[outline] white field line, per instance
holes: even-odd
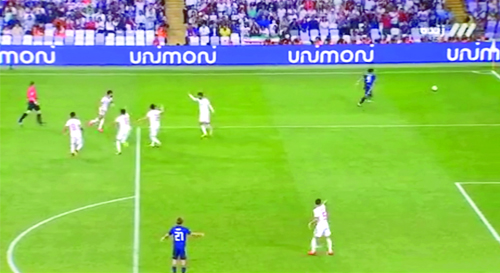
[[[500,79],[500,76],[496,71],[492,70],[491,72],[496,78]]]
[[[500,184],[500,182],[456,182],[461,185],[476,184]]]
[[[62,217],[84,210],[108,204],[122,201],[134,198],[134,196],[128,196],[130,197],[125,197],[102,202],[89,205],[72,210],[56,215],[40,222],[30,227],[18,235],[10,244],[7,251],[7,261],[10,268],[14,273],[21,273],[20,269],[19,269],[15,263],[14,256],[14,252],[17,245],[24,237],[34,230],[50,222]]]
[[[140,192],[141,188],[140,183],[141,161],[141,129],[139,126],[136,131],[136,140],[135,163],[135,168],[134,191],[134,218],[133,241],[133,268],[132,273],[139,273],[140,251]]]
[[[260,75],[264,76],[269,75],[269,76],[278,75],[358,75],[363,72],[357,71],[317,71],[305,72],[301,71],[287,72],[254,72],[250,71],[246,72],[194,72],[181,72],[177,73],[169,70],[162,73],[156,73],[150,72],[140,73],[96,73],[74,72],[53,73],[41,72],[37,72],[29,73],[31,72],[11,73],[0,73],[0,77],[7,76],[106,76],[181,76],[239,76]],[[459,70],[427,70],[424,69],[420,70],[408,70],[380,71],[376,74],[429,74],[452,73],[476,73],[481,71]],[[487,75],[489,73],[485,71]]]
[[[224,126],[216,126],[213,128],[220,129],[332,129],[355,128],[411,128],[440,127],[444,128],[449,127],[500,127],[500,123],[481,123],[479,124],[378,124],[367,124],[325,125],[246,125]],[[163,129],[192,129],[199,128],[198,126],[162,126]]]
[[[462,186],[462,184],[500,184],[500,183],[496,182],[481,183],[481,182],[476,183],[468,182],[462,182],[464,183],[457,182],[455,184],[458,189],[465,199],[469,204],[480,219],[487,228],[497,242],[500,243],[500,236],[493,226],[490,223],[466,191]]]

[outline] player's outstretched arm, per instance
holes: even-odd
[[[192,95],[190,94],[187,95],[194,101],[198,101],[198,99]]]
[[[192,232],[190,235],[194,237],[203,237],[204,235],[204,233],[198,232]]]
[[[169,238],[169,236],[171,235],[167,234],[160,239],[161,242]]]

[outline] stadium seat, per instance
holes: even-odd
[[[331,40],[333,43],[337,43],[340,40],[339,31],[338,29],[330,29],[330,34]]]
[[[115,35],[113,34],[108,34],[105,38],[105,45],[108,46],[114,46],[115,44]]]
[[[190,36],[189,39],[189,44],[195,46],[199,46],[200,44],[200,38],[197,36]]]
[[[49,46],[53,45],[54,39],[54,37],[52,36],[44,36],[43,39],[43,45],[45,45]]]
[[[145,31],[143,30],[137,30],[135,33],[135,44],[138,46],[142,46],[146,45],[145,35]]]
[[[329,34],[329,30],[327,29],[320,29],[320,34],[321,40],[325,41]]]
[[[74,45],[82,46],[85,45],[85,34],[84,30],[76,30],[75,32]]]
[[[300,38],[303,44],[306,45],[311,44],[311,40],[309,34],[310,33],[304,32],[301,31],[300,34]]]
[[[31,35],[25,35],[23,36],[23,40],[22,44],[25,45],[33,45],[33,36]]]
[[[229,45],[231,44],[230,39],[229,37],[225,36],[223,37],[221,37],[220,40],[220,44],[223,45]]]
[[[125,38],[125,42],[127,46],[135,46],[135,37],[133,36],[127,35]]]
[[[208,45],[210,41],[210,38],[207,36],[201,36],[200,39],[200,45],[205,46],[203,45]]]
[[[60,37],[55,37],[54,40],[54,45],[59,46],[65,45],[64,44],[64,38]]]
[[[240,38],[239,34],[235,33],[232,33],[230,37],[231,43],[234,45],[240,45]]]
[[[43,45],[43,36],[34,36],[33,39],[33,45]]]
[[[74,30],[66,30],[65,33],[65,38],[64,38],[66,46],[67,45],[73,45],[75,40],[74,36],[75,34]]]
[[[12,36],[10,35],[2,35],[1,40],[1,44],[4,45],[11,45],[12,43]]]
[[[310,31],[310,36],[311,40],[313,40],[314,41],[317,37],[321,37],[320,36],[319,30],[313,29],[311,30]]]
[[[115,45],[118,46],[124,46],[125,44],[125,37],[121,35],[117,36],[116,35],[115,41]]]
[[[86,32],[86,34],[85,39],[85,46],[91,46],[95,45],[95,35],[89,33],[88,36]]]
[[[146,33],[146,45],[152,45],[155,38],[155,34],[153,30],[147,30]]]
[[[211,36],[210,39],[210,44],[214,46],[216,46],[220,44],[220,41],[218,36]]]
[[[12,40],[12,44],[15,45],[20,45],[22,44],[23,36],[19,35],[15,35],[17,36],[13,36]]]

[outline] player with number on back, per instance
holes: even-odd
[[[162,113],[163,115],[164,109],[162,105],[158,110],[155,104],[151,104],[150,109],[146,115],[146,116],[138,120],[139,121],[146,120],[144,119],[149,119],[150,127],[150,136],[151,142],[150,146],[153,147],[159,147],[161,144],[157,137],[158,132],[161,126],[160,123]]]
[[[330,237],[331,233],[328,222],[328,214],[326,210],[326,205],[325,207],[326,201],[322,203],[321,199],[316,199],[315,204],[316,206],[313,211],[314,219],[308,224],[310,229],[314,224],[315,226],[313,237],[311,243],[311,251],[307,254],[312,255],[316,255],[317,241],[320,237],[325,237],[327,242],[328,250],[327,255],[333,255],[333,245],[332,241]]]
[[[126,111],[125,109],[120,109],[120,114],[115,120],[118,126],[118,132],[116,138],[116,142],[117,154],[120,155],[121,153],[121,147],[122,145],[126,147],[128,146],[128,144],[127,140],[131,130],[130,120],[130,116],[129,115]]]
[[[98,111],[98,117],[92,120],[87,125],[91,126],[98,122],[99,122],[98,129],[99,132],[103,132],[104,119],[109,107],[113,102],[113,92],[110,90],[108,90],[105,96],[101,99],[100,104]]]
[[[370,68],[367,72],[368,73],[364,74],[362,79],[364,83],[364,95],[358,104],[358,106],[361,106],[366,100],[370,101],[373,96],[373,88],[376,78],[374,74],[374,70]],[[359,80],[357,83],[359,84]]]
[[[205,234],[197,232],[192,232],[187,228],[183,224],[183,219],[179,217],[176,222],[176,225],[170,229],[170,231],[166,235],[161,238],[161,242],[170,237],[174,238],[173,239],[173,253],[172,268],[172,272],[177,273],[177,262],[180,261],[181,267],[181,272],[184,273],[186,272],[186,258],[187,260],[186,251],[187,236],[201,237]]]
[[[83,128],[82,128],[80,120],[76,117],[76,113],[71,111],[70,115],[70,119],[66,122],[63,132],[65,133],[69,128],[70,138],[70,151],[72,156],[76,156],[83,146],[83,138],[82,134]]]
[[[204,138],[213,134],[213,129],[210,123],[210,114],[215,112],[209,100],[205,97],[204,96],[202,92],[198,92],[197,97],[194,96],[190,94],[188,94],[191,99],[199,104],[199,121],[202,132],[203,133],[201,137]]]

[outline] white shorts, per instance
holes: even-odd
[[[116,139],[117,141],[126,142],[129,136],[131,129],[132,128],[125,128],[120,130],[119,130],[117,134]]]
[[[210,115],[208,114],[204,114],[199,116],[199,121],[200,123],[204,123],[209,124],[210,122]]]
[[[99,112],[99,116],[104,116],[107,112],[108,109],[103,107],[100,107],[98,111]]]
[[[73,146],[79,147],[83,146],[83,138],[80,136],[76,136],[78,137],[70,137],[70,145]]]
[[[319,222],[316,226],[314,232],[314,237],[329,237],[331,234],[330,227],[329,229],[329,224],[326,222]]]
[[[158,133],[159,129],[159,127],[157,126],[152,126],[154,127],[150,127],[150,136],[152,137],[156,137]]]

